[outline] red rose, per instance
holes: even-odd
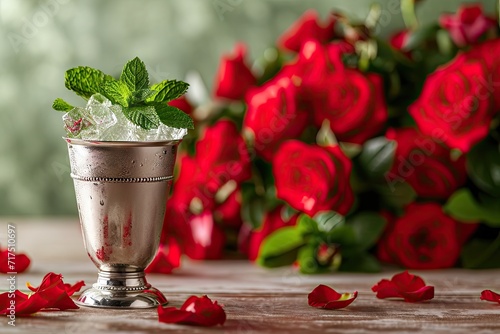
[[[324,91],[331,89],[320,84],[334,71],[344,69],[342,58],[344,54],[350,54],[355,52],[354,46],[344,41],[337,41],[324,45],[315,40],[308,40],[303,44],[297,57],[291,62],[285,65],[277,74],[274,79],[275,82],[281,78],[285,77],[290,79],[298,89],[297,89],[299,104],[310,104],[317,96],[321,96]],[[306,109],[310,106],[302,106]]]
[[[242,201],[240,189],[233,190],[228,187],[226,191],[230,191],[230,193],[227,197],[222,199],[222,203],[217,206],[214,210],[214,217],[216,221],[221,223],[225,227],[227,227],[235,229],[239,229],[243,222],[241,215],[241,201]],[[221,191],[225,191],[224,187]],[[216,196],[216,202],[218,199]]]
[[[229,120],[221,120],[206,129],[204,135],[196,144],[196,159],[203,174],[205,174],[208,183],[207,186],[211,189],[217,189],[229,181],[233,180],[238,183],[249,179],[251,175],[250,156],[243,138],[239,132],[235,124]]]
[[[215,88],[215,96],[235,100],[240,100],[244,98],[246,92],[250,87],[255,86],[257,82],[255,77],[245,62],[246,48],[244,44],[237,44],[233,55],[227,55],[222,57],[221,63],[217,72],[214,86]]]
[[[403,30],[395,34],[390,38],[389,42],[392,47],[400,51],[409,58],[411,59],[412,58],[411,53],[410,51],[404,49],[407,43],[408,39],[410,35],[410,30]]]
[[[184,253],[192,259],[200,260],[205,259],[218,259],[222,258],[225,244],[225,236],[221,228],[216,223],[211,212],[207,211],[200,214],[188,216],[185,227],[186,231],[184,240],[185,244]]]
[[[497,56],[500,52],[500,39],[494,39],[475,46],[467,53],[473,58],[483,61],[486,65],[487,81],[482,83],[483,85],[493,97],[494,107],[497,111],[500,107],[500,58]]]
[[[469,54],[459,54],[451,63],[438,69],[426,79],[421,95],[408,109],[423,134],[442,140],[450,147],[459,149],[465,153],[475,144],[481,140],[488,134],[494,110],[493,104],[491,83],[486,80],[487,69],[484,62],[474,58]]]
[[[258,256],[260,247],[264,239],[269,235],[275,231],[283,227],[290,226],[294,226],[297,220],[298,214],[294,215],[284,220],[283,213],[284,206],[280,205],[271,211],[267,213],[261,226],[256,230],[250,232],[245,236],[243,236],[244,240],[245,249],[242,250],[246,253],[251,261],[255,261]],[[244,233],[246,232],[243,228],[239,233]]]
[[[278,80],[271,82],[250,92],[247,96],[247,102],[248,108],[243,123],[244,130],[253,134],[255,151],[260,155],[267,160],[271,160],[273,155],[278,149],[282,142],[288,139],[296,138],[303,132],[307,125],[308,114],[303,111],[299,110],[296,101],[297,89],[290,78],[283,77]]]
[[[335,37],[334,27],[336,22],[336,18],[334,15],[330,15],[325,25],[319,25],[317,13],[313,10],[309,10],[304,13],[292,26],[279,37],[278,41],[278,45],[282,48],[297,52],[299,52],[303,44],[308,40],[314,39],[323,44],[327,43]]]
[[[181,248],[176,238],[172,237],[167,237],[166,241],[160,245],[155,257],[145,270],[146,273],[157,273],[170,274],[174,269],[180,266],[181,253],[182,254]]]
[[[295,62],[284,66],[282,70],[277,74],[277,78],[287,77],[294,83],[296,107],[312,113],[315,125],[320,127],[325,119],[329,120],[331,129],[340,140],[356,143],[362,143],[380,131],[383,127],[387,119],[387,110],[383,93],[381,77],[375,74],[365,75],[356,70],[346,68],[341,60],[343,55],[354,51],[353,46],[345,42],[336,42],[323,46],[318,41],[309,40],[303,44],[302,48]]]
[[[191,114],[193,110],[193,107],[184,95],[182,96],[169,102],[168,101],[168,105],[176,107],[188,114]]]
[[[330,120],[330,126],[336,137],[341,141],[361,144],[381,131],[388,117],[383,90],[382,78],[374,73],[364,74],[357,70],[346,68],[342,66],[338,66],[335,71],[324,77],[323,81],[317,81],[312,90],[316,93],[312,102],[315,123],[319,128],[325,119]]]
[[[172,201],[167,203],[166,220],[169,224],[164,228],[162,241],[168,247],[168,241],[171,236],[175,237],[185,254],[192,259],[200,260],[203,259],[218,259],[222,258],[226,240],[224,233],[220,226],[217,224],[211,211],[206,209],[200,213],[196,212],[191,212],[192,207],[184,208],[184,203],[179,204]]]
[[[471,4],[469,5],[464,5],[460,6],[456,14],[442,14],[439,20],[440,25],[449,32],[452,39],[458,46],[462,47],[467,45],[476,43],[483,34],[496,25],[496,21],[483,15],[482,6],[479,4]]]
[[[442,199],[447,199],[454,191],[465,183],[466,177],[465,156],[463,155],[456,160],[452,160],[450,154],[450,150],[442,144],[435,141],[431,138],[423,135],[413,128],[401,128],[399,129],[389,129],[386,134],[386,138],[396,141],[397,145],[393,165],[391,169],[385,176],[390,188],[400,182],[407,182],[415,191],[419,196],[424,197]]]
[[[172,236],[176,238],[182,246],[185,254],[194,259],[214,259],[222,257],[226,239],[221,226],[237,226],[241,225],[240,208],[241,204],[238,200],[239,188],[232,188],[232,183],[236,184],[235,180],[230,180],[221,187],[213,188],[209,187],[210,182],[216,184],[206,170],[202,169],[202,164],[196,158],[185,156],[181,161],[181,169],[171,197],[167,203],[167,212],[162,233],[162,242],[168,246],[168,238]],[[226,194],[221,198],[220,191]]]
[[[202,208],[205,209],[213,209],[215,205],[215,193],[218,188],[210,189],[207,187],[208,179],[207,171],[203,169],[201,165],[195,157],[184,156],[180,161],[180,172],[174,186],[172,195],[166,204],[169,205],[174,206],[181,211],[188,210],[191,201],[195,198],[199,201]]]
[[[353,193],[349,182],[352,165],[351,161],[347,158],[338,146],[330,147],[311,146],[296,140],[290,140],[282,145],[273,159],[273,170],[278,198],[286,201],[295,209],[306,213],[312,216],[320,210],[333,210],[344,215],[348,213],[354,201]]]
[[[431,269],[446,268],[454,266],[458,259],[461,247],[476,228],[478,224],[462,224],[444,214],[441,207],[435,203],[412,203],[406,207],[403,216],[391,220],[378,244],[378,256],[382,261],[391,262],[411,269]]]
[[[398,50],[401,50],[405,45],[409,35],[409,30],[403,30],[395,34],[390,38],[390,42],[391,46]]]

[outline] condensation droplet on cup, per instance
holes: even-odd
[[[103,206],[104,204],[104,200],[100,200],[100,205]]]

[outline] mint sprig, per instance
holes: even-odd
[[[127,63],[124,67],[120,76],[120,81],[126,84],[131,91],[135,91],[147,88],[149,85],[149,78],[147,70],[145,64],[137,57]]]
[[[173,80],[166,80],[152,86],[151,89],[156,91],[156,94],[152,95],[148,100],[150,102],[159,102],[170,101],[175,99],[181,96],[186,93],[189,86],[187,83],[181,81]]]
[[[149,76],[144,62],[137,57],[124,64],[119,80],[98,70],[88,67],[79,67],[68,70],[65,75],[65,86],[85,99],[89,99],[93,94],[100,93],[110,100],[112,104],[122,106],[122,111],[126,118],[136,125],[146,129],[157,128],[162,123],[170,127],[193,129],[194,125],[193,120],[181,110],[166,103],[185,94],[189,85],[183,81],[173,80],[167,80],[149,86]],[[69,111],[74,107],[58,97],[53,104],[53,109],[60,111]]]
[[[55,110],[65,112],[69,111],[74,108],[74,107],[62,99],[61,98],[57,98],[53,103],[52,108]]]

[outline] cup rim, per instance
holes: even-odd
[[[176,145],[180,143],[182,139],[178,140],[156,141],[108,141],[90,140],[86,140],[74,138],[62,137],[69,144],[79,145],[86,146],[100,146],[133,147],[148,147],[163,146]]]

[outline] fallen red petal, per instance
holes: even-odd
[[[27,270],[31,262],[31,261],[27,255],[21,253],[19,254],[11,253],[6,249],[0,249],[0,273],[21,273]],[[9,257],[10,253],[16,255],[13,258],[12,255]],[[10,259],[10,264],[9,262]]]
[[[17,316],[22,316],[29,315],[33,313],[37,312],[47,305],[47,301],[42,298],[38,295],[33,295],[29,296],[17,290],[13,293],[11,292],[7,292],[0,294],[0,314],[5,315],[14,314]]]
[[[72,295],[80,290],[85,285],[84,281],[79,281],[73,285],[66,283],[64,285],[66,292],[69,295],[67,296],[72,296]]]
[[[496,293],[491,290],[484,290],[481,292],[481,296],[480,299],[483,300],[487,301],[500,303],[500,294]]]
[[[417,302],[429,300],[434,298],[434,287],[432,286],[425,286],[413,292],[401,292],[402,297],[403,297],[406,302]]]
[[[341,294],[329,287],[324,285],[318,285],[308,296],[308,304],[313,307],[319,308],[330,309],[338,309],[343,308],[351,304],[357,297],[358,292],[348,293]]]
[[[172,307],[168,307],[164,308],[161,306],[158,307],[159,322],[203,326],[211,327],[209,326],[223,325],[226,319],[226,314],[222,307],[216,301],[212,302],[207,296],[198,297],[196,296],[190,296],[179,309]]]
[[[393,275],[392,280],[383,279],[372,287],[372,291],[376,293],[376,297],[381,299],[392,298],[402,298],[407,302],[417,302],[429,300],[434,297],[434,286],[426,286],[424,280],[419,276],[411,274],[407,271]]]
[[[381,299],[390,298],[397,298],[401,297],[400,291],[399,290],[395,284],[391,281],[386,279],[383,279],[380,281],[372,287],[372,291],[377,293],[376,297]]]
[[[74,285],[65,284],[62,280],[62,275],[53,273],[49,273],[43,278],[39,287],[34,287],[28,284],[28,288],[34,292],[28,295],[18,290],[14,292],[7,292],[0,295],[0,314],[9,314],[15,310],[15,314],[20,316],[32,314],[41,310],[52,309],[64,310],[71,309],[78,309],[78,307],[69,296],[79,290],[84,285],[83,281],[78,282]]]

